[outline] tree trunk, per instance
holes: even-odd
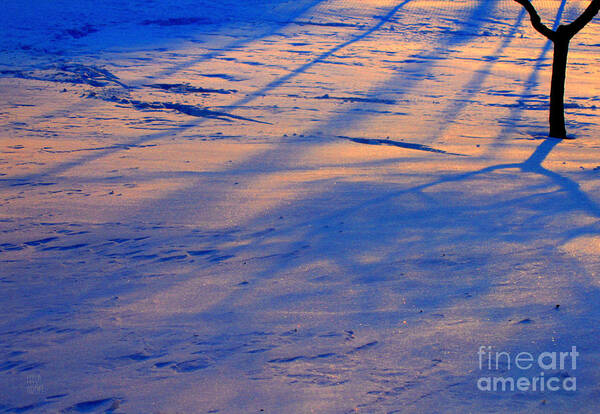
[[[557,138],[566,138],[566,133],[564,111],[564,99],[567,59],[570,38],[565,36],[558,36],[554,40],[554,53],[552,71],[550,98],[550,112],[549,117],[550,129],[549,136]]]

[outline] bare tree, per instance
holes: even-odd
[[[600,10],[600,0],[592,0],[583,13],[575,20],[571,23],[566,25],[559,25],[556,30],[552,30],[542,23],[539,15],[535,8],[529,0],[514,0],[525,8],[530,17],[531,23],[534,29],[553,42],[554,50],[550,97],[550,110],[549,117],[550,129],[549,136],[557,138],[566,138],[566,133],[564,113],[564,96],[568,50],[570,41],[583,27],[589,23]]]

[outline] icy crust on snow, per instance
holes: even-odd
[[[600,316],[600,234],[599,19],[594,20],[572,41],[566,95],[567,130],[574,140],[546,139],[551,48],[531,27],[521,7],[512,0],[428,1],[424,0],[238,1],[37,1],[25,8],[22,1],[2,0],[0,12],[0,412],[258,412],[291,413],[402,412],[598,412],[598,328]],[[546,370],[546,379],[577,379],[577,391],[479,391],[476,383],[482,376],[535,377],[541,373],[500,364],[497,370],[479,369],[480,347],[510,354],[579,351],[578,365]],[[587,2],[534,0],[548,26],[575,19]]]

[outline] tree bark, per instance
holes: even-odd
[[[567,36],[561,36],[559,31],[554,41],[554,52],[552,70],[551,88],[550,95],[550,108],[549,119],[550,129],[549,136],[557,138],[566,138],[566,132],[564,110],[564,98],[566,74],[568,51],[570,38]]]
[[[566,71],[569,43],[572,37],[587,25],[600,11],[600,0],[592,0],[583,13],[574,21],[567,25],[561,25],[555,30],[550,29],[542,23],[539,15],[530,0],[514,0],[523,6],[530,16],[531,23],[534,29],[553,42],[554,46],[554,51],[550,98],[550,110],[549,119],[550,129],[549,136],[557,138],[566,138],[566,133],[564,111],[564,99]]]

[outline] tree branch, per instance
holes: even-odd
[[[534,7],[529,0],[514,0],[523,6],[529,14],[532,26],[540,33],[547,38],[553,41],[556,33],[552,30],[543,24],[539,15]],[[593,0],[593,2],[600,3],[600,0]]]
[[[592,20],[600,10],[600,0],[592,0],[586,9],[576,20],[569,24],[565,26],[565,30],[567,30],[569,37],[573,37],[576,34]]]

